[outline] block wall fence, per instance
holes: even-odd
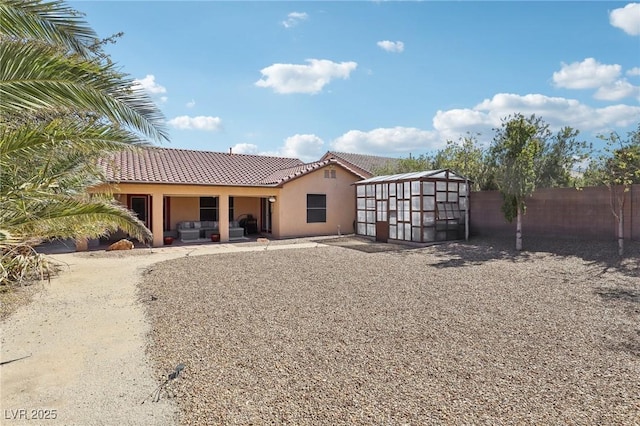
[[[611,211],[609,189],[604,186],[599,187],[587,187],[580,190],[569,188],[538,189],[527,201],[527,208],[523,220],[523,235],[528,236],[562,237],[607,240],[615,240],[617,236],[617,222]],[[481,191],[472,193],[470,199],[470,231],[472,235],[515,235],[515,220],[511,223],[506,221],[501,210],[502,196],[498,191]],[[631,240],[640,240],[640,185],[635,184],[627,194],[624,212],[624,238]]]

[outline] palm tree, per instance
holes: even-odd
[[[21,0],[0,0],[0,138],[0,245],[51,238],[96,237],[119,228],[143,242],[151,239],[150,231],[130,212],[108,196],[88,195],[87,189],[103,181],[102,171],[95,165],[97,159],[114,150],[132,149],[150,142],[168,140],[161,112],[141,89],[134,88],[133,80],[115,69],[114,65],[102,51],[97,36],[76,11],[66,6],[63,1]]]

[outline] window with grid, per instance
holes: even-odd
[[[307,194],[307,223],[322,223],[326,222],[326,194]]]
[[[218,221],[218,197],[200,197],[200,221]]]
[[[453,220],[460,219],[461,215],[460,214],[460,210],[458,202],[437,202],[438,216],[438,220]]]

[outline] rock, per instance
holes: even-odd
[[[120,250],[130,250],[134,248],[134,244],[130,241],[126,239],[122,239],[110,245],[106,250],[107,251]]]

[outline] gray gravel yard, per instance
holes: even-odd
[[[171,381],[163,398],[173,395],[181,411],[182,424],[290,424],[294,425],[377,424],[575,424],[640,425],[640,243],[627,243],[630,257],[618,263],[614,243],[525,240],[526,252],[515,254],[512,239],[474,239],[469,243],[451,243],[426,247],[386,251],[375,245],[348,246],[355,238],[323,240],[317,248],[220,254],[182,258],[152,265],[145,275],[139,293],[152,325],[149,350],[159,376],[183,362],[186,367],[179,379]]]

